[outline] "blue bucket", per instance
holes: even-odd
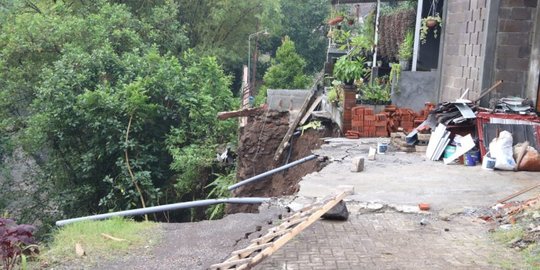
[[[464,164],[467,166],[476,166],[479,162],[480,161],[478,157],[479,155],[479,154],[478,150],[472,150],[465,153],[464,158]]]

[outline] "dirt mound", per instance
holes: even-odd
[[[238,153],[237,179],[243,180],[310,155],[312,150],[319,148],[323,142],[320,138],[337,135],[339,131],[330,124],[324,125],[324,129],[319,130],[309,129],[300,135],[292,136],[292,149],[287,148],[277,162],[272,159],[281,141],[289,128],[289,113],[267,110],[258,115],[249,118],[249,124],[240,130]],[[323,162],[315,159],[286,170],[268,177],[260,181],[246,185],[235,190],[234,195],[238,197],[272,197],[295,194],[298,190],[298,183],[303,176],[312,172],[318,171],[324,167]],[[227,209],[227,213],[246,212],[254,212],[258,209],[256,205],[232,205]]]

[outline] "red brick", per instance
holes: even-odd
[[[373,115],[364,115],[364,121],[376,121],[376,117]]]
[[[374,112],[372,108],[365,108],[364,113],[364,115],[374,115]]]
[[[382,127],[386,128],[387,124],[387,122],[385,121],[375,121],[374,124],[374,126],[378,127]]]
[[[363,121],[359,121],[353,120],[351,122],[352,127],[360,127],[364,126],[364,125]]]

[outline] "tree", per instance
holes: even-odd
[[[324,30],[324,19],[328,16],[330,9],[330,1],[324,0],[297,0],[295,1],[281,1],[281,9],[283,14],[282,27],[282,35],[288,35],[291,39],[295,41],[296,48],[298,52],[306,61],[306,71],[310,72],[315,72],[321,70],[324,62],[327,44],[327,39]]]
[[[230,1],[226,0],[177,0],[180,6],[179,21],[186,26],[187,34],[194,49],[202,54],[215,56],[223,66],[227,73],[236,75],[234,88],[239,89],[242,73],[242,65],[247,63],[248,51],[248,35],[266,28],[271,33],[275,34],[280,32],[282,19],[281,0],[261,0],[257,1],[245,0]],[[255,40],[251,40],[253,45]]]
[[[304,70],[306,66],[305,60],[296,53],[294,42],[287,36],[285,36],[282,41],[282,45],[277,50],[275,59],[272,60],[272,65],[267,71],[264,76],[264,84],[266,88],[281,89],[302,89],[308,86],[310,80],[309,79]]]

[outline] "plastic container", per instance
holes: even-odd
[[[383,154],[387,151],[388,147],[388,143],[378,143],[377,146],[377,153],[379,154]]]
[[[495,158],[492,158],[490,157],[486,154],[483,158],[482,167],[483,169],[490,170],[494,170],[495,164]]]
[[[470,150],[472,151],[468,151],[464,156],[464,165],[469,166],[476,166],[480,161],[479,157],[478,159],[479,151],[477,150]]]
[[[456,147],[451,145],[449,145],[445,148],[443,156],[444,158],[448,158],[454,154],[456,150]]]

